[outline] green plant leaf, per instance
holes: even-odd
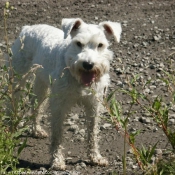
[[[18,149],[18,155],[20,155],[20,154],[25,147],[26,147],[27,139],[27,137],[22,143]]]
[[[51,86],[53,83],[53,81],[51,75],[49,75],[49,82]]]
[[[129,134],[129,140],[133,145],[135,142],[135,136],[139,135],[140,134],[140,130],[138,130]]]
[[[153,103],[152,106],[152,108],[158,111],[159,110],[161,106],[161,102],[162,100],[158,98],[160,97],[156,97],[156,98]]]

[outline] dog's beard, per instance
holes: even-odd
[[[80,82],[85,86],[91,86],[92,83],[97,81],[97,80],[99,76],[99,71],[95,70],[88,71],[82,70],[80,70],[79,73],[80,78]]]
[[[69,70],[70,70],[71,75],[82,85],[86,87],[90,87],[93,83],[97,83],[103,75],[109,72],[109,66],[107,65],[102,65],[104,64],[100,65],[100,67],[94,66],[94,68],[93,69],[88,71],[83,69],[84,68],[79,68],[74,65],[71,66]]]

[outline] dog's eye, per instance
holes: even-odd
[[[82,47],[82,43],[78,41],[76,43],[78,47]]]
[[[103,44],[101,42],[98,46],[98,48],[104,47],[103,46]]]

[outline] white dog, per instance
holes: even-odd
[[[25,74],[31,69],[34,64],[38,64],[43,66],[36,73],[36,77],[34,85],[34,93],[37,95],[38,103],[41,104],[47,93],[47,91],[50,85],[50,77],[54,80],[51,86],[50,108],[51,114],[51,137],[52,157],[51,168],[58,170],[65,170],[65,161],[62,152],[62,145],[63,122],[66,114],[76,103],[81,105],[85,108],[88,133],[89,151],[89,157],[92,163],[104,166],[108,164],[108,161],[100,155],[98,144],[98,134],[99,130],[98,125],[100,119],[101,105],[102,100],[110,81],[109,75],[110,63],[113,57],[113,52],[107,49],[109,45],[108,40],[113,36],[118,43],[120,40],[121,30],[121,26],[119,23],[110,21],[102,22],[98,25],[90,24],[85,23],[82,19],[77,18],[75,19],[62,19],[62,30],[46,25],[36,25],[23,27],[22,31],[12,47],[13,56],[12,63],[15,70],[20,74]],[[38,118],[36,118],[34,130],[35,136],[43,137],[47,136],[46,132],[40,127]]]

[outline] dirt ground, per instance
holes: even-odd
[[[82,18],[85,22],[98,24],[99,22],[108,20],[122,23],[122,35],[120,43],[112,43],[111,50],[114,50],[114,60],[111,64],[111,82],[110,91],[121,87],[125,87],[126,75],[136,74],[140,74],[142,80],[146,80],[153,79],[152,84],[144,90],[152,97],[161,94],[166,97],[166,91],[164,86],[159,84],[156,79],[162,76],[161,68],[168,69],[167,57],[175,51],[175,0],[110,0],[101,0],[97,1],[89,0],[13,0],[9,1],[15,8],[11,13],[8,22],[8,33],[11,44],[17,36],[24,25],[30,25],[43,23],[52,25],[59,28],[61,23],[62,18]],[[103,120],[101,126],[101,132],[100,149],[103,156],[107,157],[110,163],[107,167],[92,166],[86,163],[87,157],[87,153],[86,142],[82,136],[87,134],[84,126],[84,122],[83,114],[80,109],[75,108],[66,120],[64,135],[64,149],[67,165],[67,172],[56,172],[62,175],[99,175],[112,174],[114,171],[122,175],[123,137],[107,121]],[[167,141],[161,129],[152,121],[151,117],[144,114],[139,108],[137,111],[130,119],[129,126],[130,131],[141,129],[141,133],[136,138],[136,145],[140,146],[143,145],[147,147],[154,144],[159,141],[157,148],[161,149],[165,149],[167,145]],[[49,138],[45,139],[37,139],[29,137],[27,145],[20,158],[20,167],[28,167],[33,170],[48,170],[50,159],[49,149],[50,143]],[[128,164],[127,168],[128,174],[136,175],[140,173],[136,163],[131,158],[128,146],[127,159]],[[3,50],[5,46],[3,39],[3,19],[2,17],[5,0],[1,0],[0,3],[0,48]],[[128,109],[130,99],[117,92],[116,98],[122,103],[124,110]],[[42,124],[49,128],[45,115],[43,114]],[[72,129],[71,125],[79,126],[77,130]],[[140,80],[139,88],[142,85]]]

